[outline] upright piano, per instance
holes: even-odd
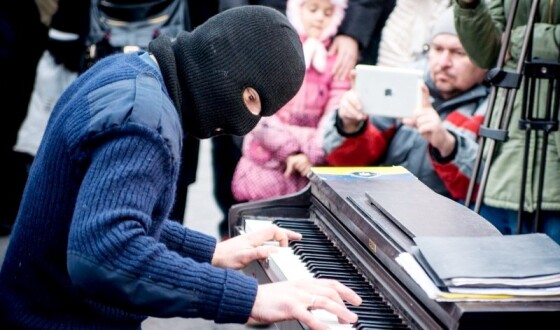
[[[334,329],[513,329],[522,324],[557,325],[560,318],[560,301],[505,302],[501,301],[474,301],[442,302],[431,299],[395,260],[401,252],[410,252],[414,245],[413,238],[419,236],[478,236],[501,235],[494,227],[476,213],[463,205],[435,193],[402,167],[362,167],[356,168],[316,167],[312,169],[309,186],[294,194],[265,200],[236,204],[229,211],[229,229],[232,236],[247,232],[249,226],[272,223],[301,232],[304,236],[301,241],[290,243],[289,252],[250,264],[243,272],[257,278],[260,283],[269,283],[305,276],[335,278],[353,288],[362,296],[364,303],[354,310],[359,316],[357,324],[333,326]],[[307,329],[296,320],[273,324],[274,328],[285,330]]]

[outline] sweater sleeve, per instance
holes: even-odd
[[[67,267],[73,284],[98,301],[142,314],[147,314],[159,317],[197,317],[214,320],[218,323],[245,323],[250,314],[257,290],[257,281],[237,271],[221,269],[196,261],[207,257],[200,254],[190,257],[185,254],[199,247],[209,253],[209,242],[201,235],[195,235],[185,229],[183,233],[176,226],[173,230],[175,238],[169,239],[169,228],[164,228],[165,242],[174,241],[176,245],[181,240],[193,240],[184,243],[185,249],[181,250],[181,255],[169,249],[157,236],[173,195],[171,180],[176,176],[171,153],[164,139],[156,131],[138,128],[130,123],[128,133],[109,131],[96,143],[77,197],[76,206],[69,235]]]
[[[361,50],[369,45],[372,34],[377,24],[381,24],[380,20],[385,9],[383,4],[388,0],[349,0],[344,20],[342,22],[338,30],[339,34],[347,35],[357,40]]]
[[[176,221],[164,221],[163,223],[160,241],[166,245],[171,250],[175,251],[184,257],[190,257],[199,262],[211,262],[216,245],[216,239],[208,235],[186,228]]]
[[[349,136],[344,136],[340,134],[340,130],[336,125],[336,111],[330,119],[331,125],[328,125],[325,130],[325,136],[324,147],[327,154],[326,159],[328,164],[334,166],[363,166],[374,165],[385,152],[396,130],[394,126],[383,131],[376,127],[371,121],[367,123],[364,129],[359,132],[361,133]]]
[[[474,63],[483,68],[490,68],[496,65],[501,45],[501,37],[505,27],[505,15],[503,10],[502,1],[485,1],[481,1],[474,9],[467,8],[463,8],[457,3],[455,3],[454,8],[455,25],[458,35],[465,50]]]

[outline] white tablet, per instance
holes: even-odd
[[[420,87],[423,83],[422,76],[423,72],[419,69],[388,67],[358,64],[356,68],[355,90],[363,106],[364,111],[369,115],[382,116],[398,118],[411,117],[414,111],[421,103],[421,91]]]

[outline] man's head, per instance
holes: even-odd
[[[166,37],[159,37],[151,43],[149,49],[158,61],[168,89],[183,117],[183,125],[188,133],[199,138],[206,138],[219,134],[245,135],[254,127],[262,116],[271,116],[295,95],[301,86],[305,72],[305,67],[301,43],[297,34],[284,15],[273,9],[261,6],[242,6],[227,10],[214,16],[190,33],[182,31],[174,41]]]
[[[463,92],[482,82],[486,74],[486,70],[475,65],[470,59],[466,53],[457,35],[454,24],[452,8],[448,8],[439,18],[432,29],[432,35],[428,57],[431,78],[437,89],[445,99],[450,99]]]

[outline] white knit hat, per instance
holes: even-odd
[[[454,21],[453,7],[449,7],[444,11],[442,13],[437,20],[433,26],[430,40],[433,40],[433,38],[440,34],[448,34],[457,36],[457,32],[455,28]]]

